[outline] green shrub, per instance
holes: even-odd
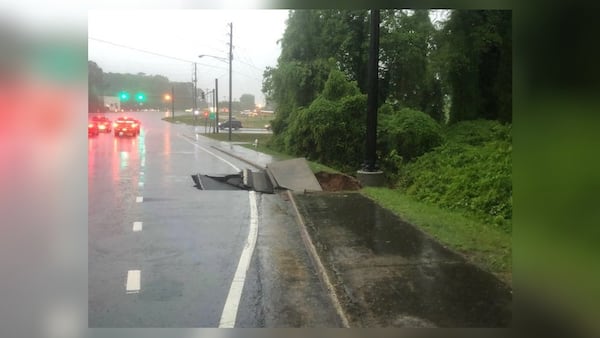
[[[364,116],[366,109],[366,95],[361,95],[355,82],[347,80],[341,71],[333,70],[330,74],[323,91],[307,108],[299,109],[289,116],[287,127],[277,136],[278,144],[282,144],[285,152],[296,156],[300,156],[345,170],[352,171],[356,170],[363,159],[364,145]]]
[[[285,134],[285,148],[287,152],[297,156],[303,156],[309,159],[329,165],[334,165],[341,169],[354,167],[354,171],[362,159],[362,154],[364,134],[364,127],[355,117],[360,114],[360,109],[365,109],[367,99],[362,95],[346,97],[336,102],[328,100],[322,97],[317,98],[308,108],[299,110],[295,115]]]
[[[470,121],[449,128],[447,132],[447,142],[433,151],[427,153],[402,168],[402,177],[399,183],[407,192],[420,200],[432,203],[453,210],[466,210],[502,227],[507,231],[511,231],[509,221],[512,217],[512,162],[511,158],[512,148],[510,127],[491,121]]]
[[[384,154],[391,154],[393,150],[406,161],[409,161],[440,145],[443,140],[439,124],[428,115],[422,112],[406,108],[403,109],[390,115],[383,115],[379,120],[379,144]]]

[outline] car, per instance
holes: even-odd
[[[130,135],[135,136],[139,135],[140,131],[141,124],[139,120],[129,117],[118,117],[113,124],[114,135],[119,136]]]
[[[99,127],[98,122],[91,120],[92,121],[88,121],[88,137],[91,136],[95,136],[99,135]]]
[[[231,122],[231,128],[237,130],[243,127],[241,123],[241,121],[232,119]],[[218,125],[220,130],[221,129],[229,129],[229,121],[224,121],[226,122],[220,122]]]
[[[106,132],[110,133],[112,124],[110,119],[108,117],[104,116],[93,116],[92,120],[98,123],[98,127],[100,132]]]

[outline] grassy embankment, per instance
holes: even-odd
[[[362,194],[372,199],[382,206],[391,210],[405,220],[417,226],[447,246],[460,253],[473,263],[493,273],[507,283],[512,285],[512,227],[510,219],[499,224],[491,218],[459,208],[440,207],[438,201],[424,201],[409,192],[419,191],[426,194],[426,187],[412,187],[382,188],[367,187],[361,190]],[[446,146],[457,147],[467,147],[475,158],[482,158],[482,154],[496,150],[484,142],[486,137],[479,134],[466,135],[461,130],[447,133]],[[267,146],[272,134],[248,134],[232,133],[232,142],[247,142],[241,145],[270,155],[281,160],[295,157],[277,151]],[[432,161],[436,163],[434,167],[444,168],[448,175],[459,176],[460,173],[450,171],[449,167],[455,159],[453,153],[449,155],[446,147],[429,153],[421,162]],[[407,176],[416,176],[412,180],[418,184],[420,171],[427,167],[427,163],[407,164],[407,170],[419,168],[419,172],[406,172]],[[309,165],[314,172],[324,171],[331,172],[338,172],[337,170],[318,163],[309,161]],[[229,140],[227,131],[216,134],[207,134],[204,136],[223,141]],[[193,122],[193,117],[190,119],[175,117],[180,123]],[[445,173],[433,173],[443,180],[452,181],[453,177],[441,177]],[[437,198],[443,202],[449,197],[441,193]],[[258,138],[258,149],[252,145]],[[497,157],[489,157],[489,160],[497,161]],[[464,151],[455,155],[464,157]],[[265,122],[257,120],[257,124]],[[461,163],[461,167],[465,167],[465,163]],[[248,123],[242,122],[245,127]],[[473,173],[469,171],[471,178]]]

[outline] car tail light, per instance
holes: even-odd
[[[104,129],[107,127],[104,125],[100,125],[99,127],[100,129]]]
[[[133,127],[137,127],[138,124],[137,123],[133,123],[132,126]]]
[[[88,128],[93,128],[94,125],[90,123],[89,125],[88,123]]]
[[[118,125],[115,121],[113,124],[113,127],[117,127]]]

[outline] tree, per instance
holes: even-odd
[[[397,108],[407,107],[425,112],[438,121],[442,119],[443,114],[442,109],[442,91],[439,75],[432,66],[431,57],[435,52],[437,48],[435,37],[436,32],[429,18],[429,12],[425,10],[406,11],[388,10],[382,13],[381,53],[382,75],[383,80],[382,91],[382,99],[394,103]]]
[[[103,71],[96,63],[92,61],[88,61],[88,112],[94,112],[103,111],[104,107],[104,103],[102,95],[102,90],[104,85],[103,80]]]
[[[254,95],[250,94],[242,94],[239,100],[240,104],[240,109],[243,110],[253,110],[255,107],[255,99]]]
[[[499,120],[505,122],[512,122],[512,17],[510,11],[496,10],[454,10],[445,28],[447,43],[447,57],[448,79],[451,90],[451,98],[452,102],[450,117],[451,122],[481,118]]]

